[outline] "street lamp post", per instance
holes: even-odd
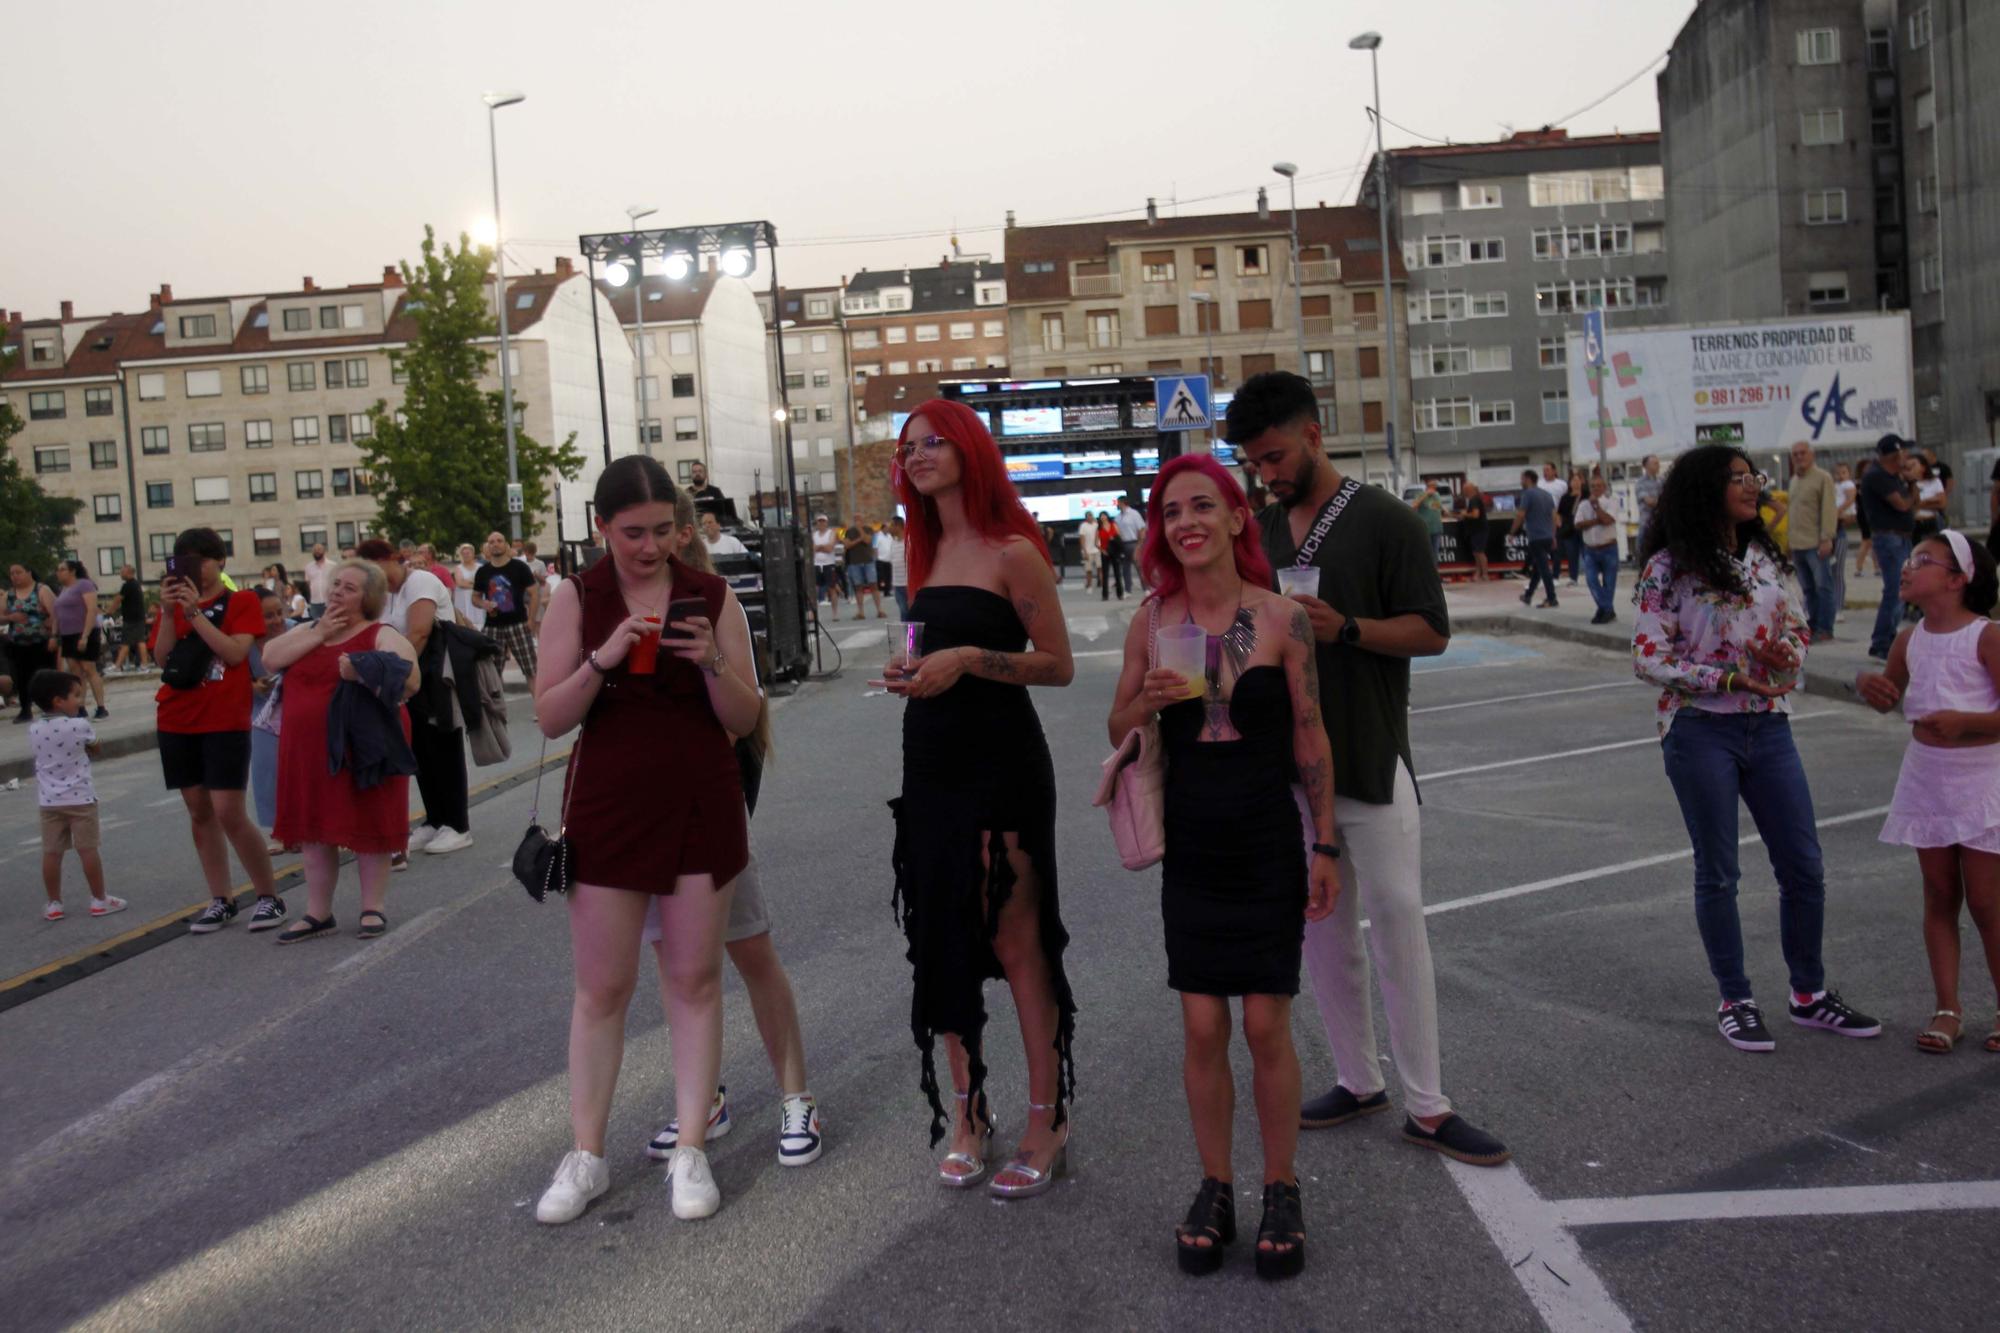
[[[511,376],[511,362],[504,252],[504,231],[502,227],[497,162],[496,114],[498,109],[525,101],[525,94],[518,92],[489,92],[481,96],[489,111],[489,142],[497,271],[496,304],[498,316],[510,502],[519,483],[516,432]],[[510,537],[518,542],[522,536],[522,515],[509,504]]]
[[[1295,295],[1295,314],[1300,375],[1310,379],[1306,357],[1300,265],[1300,249],[1296,197],[1296,182],[1297,166],[1289,162],[1273,163],[1273,170],[1287,179],[1290,201],[1290,254],[1292,283]]]
[[[1382,297],[1388,382],[1388,410],[1385,422],[1385,444],[1392,487],[1400,494],[1401,482],[1395,439],[1398,399],[1397,366],[1394,338],[1395,324],[1389,248],[1388,207],[1389,182],[1386,158],[1384,153],[1380,101],[1378,51],[1383,39],[1379,33],[1367,31],[1351,39],[1349,48],[1370,52],[1373,87],[1373,115],[1377,147],[1376,164],[1380,259],[1382,270]]]
[[[1217,301],[1213,294],[1204,292],[1192,292],[1189,299],[1198,305],[1204,305],[1210,308],[1210,315],[1201,321],[1205,338],[1205,371],[1209,379],[1210,414],[1209,427],[1210,448],[1213,453],[1217,439],[1216,422],[1213,407],[1215,388],[1213,342],[1213,332],[1216,315]]]
[[[646,372],[646,334],[644,316],[644,264],[642,256],[637,263],[637,271],[633,277],[638,364],[639,430],[643,450],[649,457],[654,455],[646,414],[654,405],[648,390]],[[633,205],[624,210],[634,230],[638,221],[657,212],[656,208]]]

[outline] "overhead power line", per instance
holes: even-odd
[[[1669,57],[1670,52],[1663,51],[1639,70],[1603,94],[1577,109],[1551,122],[1549,128],[1559,127],[1597,107],[1654,69]]]

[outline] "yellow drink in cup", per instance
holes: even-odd
[[[1206,691],[1206,667],[1207,633],[1197,624],[1161,626],[1156,635],[1156,657],[1159,668],[1179,672],[1187,682],[1184,698],[1195,699],[1203,697]]]

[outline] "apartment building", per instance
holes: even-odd
[[[754,293],[744,280],[721,275],[712,265],[681,280],[647,274],[641,283],[615,288],[600,281],[600,289],[633,354],[626,376],[634,387],[629,395],[639,447],[665,464],[678,481],[688,481],[695,461],[705,464],[710,481],[738,503],[740,515],[747,518],[747,497],[756,492],[758,479],[773,476],[780,454],[773,448],[771,384],[764,317]],[[638,312],[643,300],[643,354]]]
[[[776,299],[783,330],[772,320],[773,296],[768,290],[756,296],[768,329],[772,405],[788,404],[796,474],[802,491],[810,477],[819,492],[832,491],[838,462],[852,441],[858,393],[850,371],[840,285],[806,288],[780,288]],[[766,474],[763,489],[775,493],[782,483]],[[778,380],[781,345],[784,371],[782,390]],[[784,432],[780,426],[773,447],[781,449]]]
[[[1657,77],[1663,162],[1670,191],[1667,256],[1678,322],[1699,323],[1902,306],[1907,300],[1899,101],[1894,53],[1885,35],[1894,10],[1893,0],[1702,0],[1675,38],[1667,65]]]
[[[46,491],[82,500],[72,542],[74,556],[105,576],[128,561],[155,577],[180,529],[200,525],[218,530],[238,571],[273,562],[297,565],[316,543],[348,547],[372,530],[376,509],[360,454],[376,401],[399,405],[403,380],[397,357],[416,331],[400,275],[391,265],[378,282],[324,289],[307,276],[296,291],[181,299],[164,283],[144,313],[77,319],[67,302],[57,320],[0,319],[20,355],[0,387],[27,424],[12,446]],[[600,462],[598,405],[587,290],[566,260],[553,273],[512,277],[507,293],[514,384],[526,431],[549,444],[576,433],[591,464],[541,519],[551,535],[582,541],[587,521],[584,502]],[[407,534],[433,540],[477,540],[481,534]],[[484,384],[499,389],[497,354]]]
[[[1388,387],[1381,309],[1381,257],[1374,209],[1322,206],[1299,210],[1299,291],[1291,289],[1290,217],[1282,210],[1160,218],[1152,208],[1142,219],[1024,227],[1009,225],[1006,234],[1009,363],[1015,380],[1156,373],[1207,372],[1218,401],[1252,374],[1274,369],[1303,370],[1320,394],[1322,428],[1330,455],[1364,458],[1375,472],[1387,471],[1383,440]],[[1391,282],[1404,281],[1402,266],[1391,256]],[[1398,374],[1408,368],[1398,326]],[[1304,365],[1298,352],[1303,309]]]
[[[985,256],[957,259],[944,255],[936,267],[859,272],[845,282],[840,308],[848,337],[848,355],[855,383],[874,375],[946,374],[1006,368],[1010,345],[1007,325],[1008,267]]]
[[[1486,468],[1513,468],[1570,457],[1565,337],[1589,310],[1601,310],[1619,327],[1665,322],[1668,304],[1663,193],[1657,134],[1628,134],[1572,138],[1561,129],[1541,129],[1493,142],[1390,150],[1391,206],[1409,279],[1406,320],[1413,393],[1413,442],[1418,474],[1452,483]]]

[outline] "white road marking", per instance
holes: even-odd
[[[1474,1167],[1447,1160],[1448,1173],[1551,1333],[1602,1333],[1633,1327],[1564,1226],[1555,1208],[1537,1194],[1512,1163],[1497,1167]]]
[[[1426,916],[1476,906],[1692,858],[1691,848],[1575,872],[1428,905],[1425,909]],[[1890,806],[1882,805],[1814,821],[1816,829],[1836,826],[1880,816],[1888,812]],[[1749,846],[1762,841],[1761,835],[1753,834],[1739,838],[1739,846]]]
[[[1124,649],[1114,649],[1112,650],[1096,650],[1072,653],[1073,659],[1123,657]]]
[[[1067,624],[1070,632],[1083,638],[1088,641],[1094,641],[1109,632],[1111,627],[1109,619],[1102,616],[1068,617]]]
[[[1496,770],[1600,753],[1650,744],[1657,746],[1661,742],[1658,736],[1646,736],[1638,739],[1604,744],[1539,755],[1523,757],[1423,775],[1423,781],[1429,783],[1451,778]],[[1791,715],[1794,722],[1835,715],[1834,709]]]
[[[1477,669],[1493,669],[1546,664],[1546,659],[1539,656],[1438,666],[1412,665],[1411,671],[1413,676]]]
[[[147,803],[147,808],[158,808],[173,805],[179,805],[183,803],[182,797],[177,792],[165,798],[152,801]]]
[[[1410,716],[1436,713],[1522,701],[1536,700],[1559,696],[1614,689],[1623,689],[1642,683],[1635,680],[1623,681],[1513,695],[1418,708],[1409,709]]]
[[[351,954],[332,965],[329,971],[342,971],[359,966],[372,965],[401,950],[442,923],[448,911],[456,912],[465,903],[453,903],[448,910],[445,906],[433,907],[413,918],[399,928],[395,929],[381,942],[370,941],[365,950]],[[490,889],[472,895],[468,902],[484,896]]]
[[[1562,1227],[1732,1219],[2000,1209],[2000,1181],[1975,1181],[1650,1195],[1619,1198],[1558,1200],[1547,1205]]]

